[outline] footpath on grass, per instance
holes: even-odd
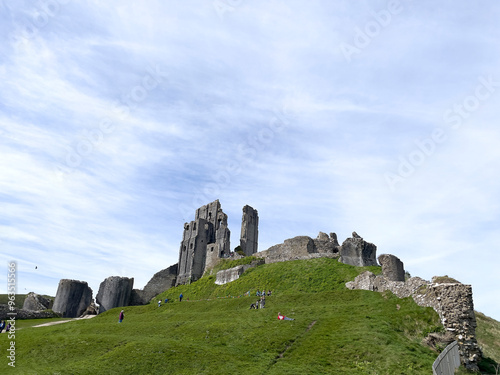
[[[72,321],[86,319],[90,319],[95,317],[98,315],[86,315],[85,317],[77,318],[75,318],[67,320],[58,321],[50,322],[38,325],[31,326],[35,328],[40,327],[50,326],[58,324],[70,322]]]

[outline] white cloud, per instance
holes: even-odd
[[[315,236],[318,231],[337,232],[341,242],[354,230],[379,246],[379,253],[392,253],[400,257],[412,274],[429,278],[434,274],[446,274],[473,285],[477,309],[498,319],[499,306],[490,304],[498,292],[485,281],[485,275],[495,275],[494,262],[484,261],[495,257],[499,216],[498,147],[499,134],[495,126],[500,95],[496,85],[490,97],[463,118],[459,129],[452,129],[443,116],[474,93],[480,78],[492,75],[497,83],[498,42],[494,37],[499,6],[488,7],[491,20],[464,1],[445,7],[428,2],[403,2],[404,9],[348,62],[338,46],[354,40],[356,27],[363,28],[388,3],[319,2],[277,1],[242,2],[220,17],[210,1],[185,4],[113,2],[69,3],[63,6],[30,38],[25,32],[39,6],[26,2],[4,7],[0,31],[11,42],[2,44],[0,110],[0,185],[3,214],[0,224],[2,258],[16,257],[20,266],[19,288],[54,294],[60,277],[87,280],[96,293],[100,281],[113,274],[134,277],[141,288],[155,272],[176,262],[183,221],[192,219],[195,206],[219,198],[229,217],[233,248],[238,242],[241,207],[248,203],[260,211],[260,250],[297,235]],[[447,136],[391,190],[383,175],[397,172],[402,161],[421,151],[416,143],[429,138],[436,127],[444,130]],[[151,88],[145,81],[154,74],[159,83]],[[217,178],[229,170],[229,181]]]

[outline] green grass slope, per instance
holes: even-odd
[[[419,307],[410,298],[398,299],[391,294],[347,290],[343,284],[364,270],[339,263],[335,259],[322,259],[296,261],[263,265],[245,272],[237,281],[221,286],[214,285],[214,276],[205,277],[193,284],[170,289],[157,298],[176,300],[158,307],[154,300],[150,305],[125,308],[125,320],[121,324],[117,322],[120,308],[110,310],[95,318],[39,328],[24,327],[16,333],[16,368],[7,372],[15,374],[249,374],[429,374],[437,354],[420,343],[428,332],[440,329],[438,316],[432,309]],[[249,310],[250,304],[256,300],[255,291],[263,288],[272,290],[274,294],[266,299],[266,309]],[[279,311],[296,320],[292,321],[280,321],[276,318]],[[1,350],[5,352],[7,341],[4,333],[0,338]],[[186,298],[178,303],[178,295],[182,292]],[[244,295],[250,289],[251,296]]]

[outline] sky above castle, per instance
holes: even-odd
[[[475,308],[500,321],[500,274],[497,267],[500,215],[500,146],[500,128],[495,123],[500,113],[500,4],[484,1],[330,1],[252,0],[79,2],[67,0],[15,1],[0,0],[0,79],[0,198],[2,210],[0,221],[0,273],[7,275],[7,261],[18,261],[17,293],[35,292],[55,295],[60,278],[86,280],[96,295],[100,282],[109,276],[135,277],[135,288],[142,288],[154,273],[177,262],[184,222],[193,220],[195,209],[218,198],[229,217],[232,249],[239,244],[242,207],[247,204],[260,211],[259,246],[260,251],[297,235],[316,237],[319,231],[337,233],[340,243],[354,231],[378,246],[378,255],[389,252],[401,258],[410,274],[427,278],[446,274],[473,286]],[[0,284],[0,293],[6,293],[6,281]]]

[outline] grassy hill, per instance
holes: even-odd
[[[420,307],[410,299],[398,299],[390,293],[378,293],[347,290],[343,284],[367,269],[379,272],[377,267],[358,268],[342,264],[333,259],[321,259],[287,262],[263,265],[245,272],[239,280],[220,286],[214,284],[215,276],[207,276],[192,284],[170,289],[146,306],[125,307],[125,320],[120,325],[117,321],[120,308],[110,310],[92,319],[39,328],[24,327],[16,332],[16,368],[8,373],[17,374],[209,374],[429,374],[437,353],[421,344],[423,338],[430,332],[442,329],[437,315],[432,309]],[[257,289],[271,289],[274,294],[266,299],[266,309],[249,310],[250,304],[256,300],[255,293]],[[280,321],[276,318],[279,311],[296,320]],[[176,301],[158,307],[156,301],[161,298]],[[6,352],[6,334],[0,336],[1,350]],[[183,303],[177,301],[181,291],[184,295]]]

